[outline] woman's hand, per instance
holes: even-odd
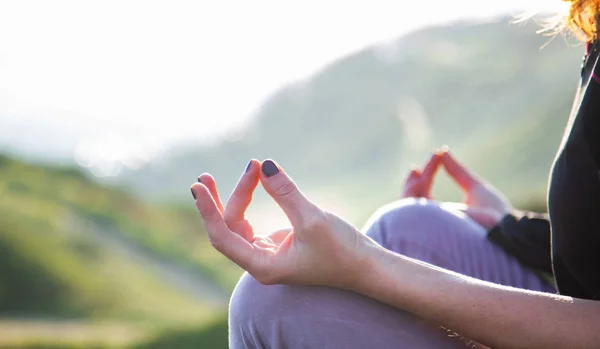
[[[344,220],[328,212],[322,210],[304,196],[290,177],[271,160],[267,160],[261,163],[253,159],[241,177],[225,207],[221,203],[215,181],[210,175],[204,174],[198,178],[200,182],[193,185],[191,189],[211,242],[214,247],[231,260],[247,271],[260,282],[266,284],[284,283],[293,284],[321,285],[351,289],[364,272],[369,272],[370,252],[380,249],[378,245]],[[292,227],[278,230],[267,235],[257,235],[244,214],[252,199],[252,195],[259,181],[269,194],[284,211],[291,223]]]
[[[512,211],[512,207],[507,199],[501,193],[462,164],[456,160],[450,152],[446,151],[441,155],[441,162],[446,171],[462,190],[465,196],[464,202],[467,207],[463,210],[467,215],[485,228],[490,229],[497,225],[504,216]]]
[[[439,150],[434,152],[422,170],[415,166],[411,170],[405,182],[404,189],[402,193],[402,198],[411,198],[409,197],[432,199],[431,191],[433,180],[441,164],[441,159],[444,153],[443,150]]]

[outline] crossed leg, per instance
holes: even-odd
[[[276,285],[264,286],[247,274],[243,274],[231,298],[229,314],[230,344],[231,349],[246,348],[389,348],[442,349],[465,348],[469,341],[449,335],[433,324],[411,314],[348,291],[324,287]],[[554,293],[554,289],[543,281],[535,274],[488,240],[484,229],[468,218],[443,208],[434,202],[404,199],[385,206],[376,212],[365,227],[365,233],[387,249],[456,272],[483,280],[514,287]]]

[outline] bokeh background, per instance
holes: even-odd
[[[211,248],[190,196],[189,187],[203,171],[215,175],[223,196],[227,197],[250,158],[277,160],[313,200],[359,226],[381,205],[398,198],[409,165],[423,163],[433,149],[445,144],[463,161],[503,192],[517,208],[544,211],[547,175],[570,109],[585,49],[570,35],[546,36],[540,33],[544,19],[565,8],[563,1],[387,1],[204,0],[198,1],[0,1],[0,348],[227,348],[226,302],[242,271]],[[281,212],[260,189],[248,215],[260,232],[286,224]],[[460,193],[442,172],[433,189],[438,200],[461,201]],[[517,24],[514,18],[535,12],[541,14]]]

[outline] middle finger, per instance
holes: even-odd
[[[225,208],[223,215],[226,222],[231,229],[236,229],[235,225],[239,224],[239,222],[245,222],[245,213],[252,200],[253,193],[257,186],[259,181],[259,162],[253,159],[249,162],[245,172],[241,176],[228,201]]]

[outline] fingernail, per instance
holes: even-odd
[[[275,163],[271,160],[265,160],[262,164],[262,171],[267,177],[271,177],[279,172],[279,169]]]
[[[419,168],[418,167],[415,163],[411,163],[409,166],[409,170],[411,171],[415,171]]]
[[[192,196],[193,196],[194,200],[196,200],[196,195],[193,189],[194,188],[190,188]]]
[[[447,145],[443,145],[439,148],[439,152],[442,153],[444,153],[449,151],[449,146]]]
[[[198,183],[202,183],[201,179],[199,176],[197,179]]]
[[[250,160],[246,167],[245,172],[246,174],[251,168],[253,163],[252,160]]]

